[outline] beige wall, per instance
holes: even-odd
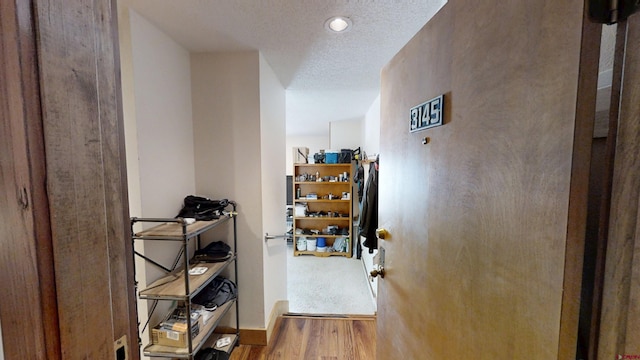
[[[119,4],[119,28],[123,102],[130,214],[136,217],[174,217],[180,209],[184,197],[195,192],[192,113],[191,106],[190,56],[187,51],[133,10],[129,10],[124,4]],[[178,244],[145,242],[135,243],[137,250],[167,266],[171,265],[178,250]],[[151,282],[164,274],[159,270],[136,257],[136,277],[141,286]],[[138,311],[142,321],[147,321],[147,301],[138,301]],[[162,302],[152,321],[158,321],[170,303]],[[143,346],[148,342],[148,334],[142,334]]]
[[[130,13],[128,7],[118,2],[118,19],[122,94],[123,114],[127,170],[127,183],[130,214],[141,214],[140,179],[138,161],[137,128],[135,118],[135,103],[133,69]],[[136,269],[136,279],[142,287],[148,284],[144,259],[136,256],[134,260]],[[143,324],[146,320],[148,311],[147,300],[137,300],[138,321]],[[138,242],[133,245],[136,252],[144,253],[144,244]],[[140,335],[143,340],[143,348],[148,342],[149,334],[147,329]],[[141,358],[145,358],[140,350]]]
[[[285,158],[285,91],[272,69],[261,54],[259,58],[260,74],[260,127],[261,147],[260,156],[261,160],[262,196],[263,209],[262,213],[263,227],[263,232],[277,235],[286,233],[285,209],[286,205]],[[276,302],[287,299],[287,271],[286,242],[282,239],[274,239],[263,243],[263,253],[264,313],[264,325],[268,324],[270,314]]]
[[[380,96],[378,95],[370,107],[365,116],[362,128],[363,139],[362,144],[362,148],[368,155],[378,154],[380,145]]]
[[[239,203],[238,232],[240,311],[240,320],[242,328],[264,328],[271,308],[276,301],[286,299],[286,262],[284,245],[263,247],[264,231],[275,233],[284,230],[285,177],[284,148],[284,90],[268,65],[256,52],[225,54],[191,54],[138,14],[120,4],[120,39],[123,50],[123,101],[125,115],[131,215],[148,217],[173,217],[178,211],[185,195],[194,194],[215,198],[229,198]],[[164,245],[156,248],[144,247],[145,254],[171,264],[175,251]],[[147,278],[150,282],[160,275],[155,268],[147,267]]]
[[[334,121],[329,123],[330,131],[330,145],[331,149],[339,152],[342,149],[355,149],[358,147],[362,146],[362,135],[363,119],[361,118],[348,120]]]
[[[209,197],[234,199],[238,204],[238,247],[240,324],[244,328],[264,328],[264,295],[262,242],[263,238],[261,159],[259,57],[257,51],[246,52],[215,54],[192,54],[191,58],[196,176],[196,186],[198,193]]]
[[[137,161],[127,165],[133,168],[138,167],[139,175],[139,194],[130,194],[132,198],[140,197],[140,212],[131,212],[131,216],[173,218],[180,209],[184,197],[195,192],[192,115],[191,106],[190,59],[187,51],[141,16],[134,11],[130,11],[131,41],[134,88],[136,133],[137,147],[126,149],[137,154]],[[179,248],[177,243],[165,243],[143,242],[144,254],[167,266],[172,264]],[[145,263],[146,279],[149,283],[164,275],[162,271],[149,263]],[[157,320],[163,311],[156,312]]]
[[[191,100],[190,54],[186,50],[139,15],[132,10],[131,17],[133,60],[135,91],[135,102],[140,178],[140,195],[142,199],[142,213],[134,215],[149,217],[174,217],[180,209],[184,197],[195,191],[193,135]]]

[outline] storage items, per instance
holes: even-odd
[[[312,238],[310,238],[306,240],[306,250],[309,251],[315,251],[316,249],[316,239]]]
[[[341,150],[338,161],[340,163],[351,163],[353,158],[353,150],[349,149],[341,149]]]
[[[345,237],[337,237],[335,241],[333,247],[333,251],[340,252],[345,252],[349,251],[349,238]]]
[[[186,309],[183,307],[176,307],[162,322],[152,329],[152,344],[174,347],[186,347],[188,338],[187,329]],[[200,330],[203,326],[200,311],[192,310],[191,313],[191,330],[190,335],[193,339],[199,334]]]
[[[293,147],[293,162],[294,164],[303,163],[308,163],[308,159],[309,149],[306,147]]]
[[[297,242],[296,247],[298,251],[305,251],[307,250],[306,239],[307,238],[301,237],[297,239]]]
[[[319,237],[315,240],[317,240],[317,247],[326,247],[326,238],[322,237]]]
[[[187,359],[192,360],[200,349],[215,343],[217,339],[223,336],[232,340],[220,350],[230,353],[239,340],[239,310],[237,304],[237,266],[236,203],[230,200],[216,220],[190,222],[183,218],[168,219],[148,218],[131,218],[132,240],[137,241],[153,240],[157,244],[167,244],[171,242],[181,243],[173,268],[166,267],[158,261],[141,254],[135,253],[146,261],[164,270],[168,274],[158,279],[137,293],[138,298],[153,301],[169,301],[176,302],[177,308],[158,324],[152,324],[150,344],[143,349],[144,356]],[[200,247],[200,235],[224,224],[232,225],[232,239],[222,242],[213,242],[208,246]],[[226,315],[235,307],[235,334],[214,334],[215,328]],[[204,303],[209,309],[192,301],[212,291],[216,291],[211,301]],[[134,226],[139,223],[158,224],[148,229],[134,233]],[[219,277],[221,273],[229,268],[234,275],[233,281]],[[138,331],[142,331],[142,324]],[[197,254],[202,256],[191,256]]]
[[[351,194],[353,184],[352,180],[353,166],[351,162],[346,164],[294,164],[293,183],[295,191],[299,196],[294,201],[293,234],[295,247],[294,256],[304,255],[352,257],[351,249],[344,246],[344,239],[339,250],[335,249],[334,242],[339,238],[351,238],[352,226],[352,209],[353,203]],[[305,239],[304,245],[297,240]]]
[[[325,154],[325,163],[328,164],[338,164],[339,154],[337,151],[331,150],[327,150],[327,151]]]

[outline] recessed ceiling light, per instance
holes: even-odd
[[[328,19],[325,23],[325,28],[332,32],[338,33],[342,33],[350,30],[352,25],[352,21],[348,17],[340,16],[336,16]]]

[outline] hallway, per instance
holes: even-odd
[[[335,257],[293,256],[292,246],[288,244],[287,255],[287,289],[290,313],[309,314],[369,315],[374,315],[376,310],[375,299],[374,299],[364,271],[362,260],[353,258]]]

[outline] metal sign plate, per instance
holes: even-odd
[[[443,125],[443,116],[444,94],[416,106],[410,109],[410,132],[415,132],[438,126]]]

